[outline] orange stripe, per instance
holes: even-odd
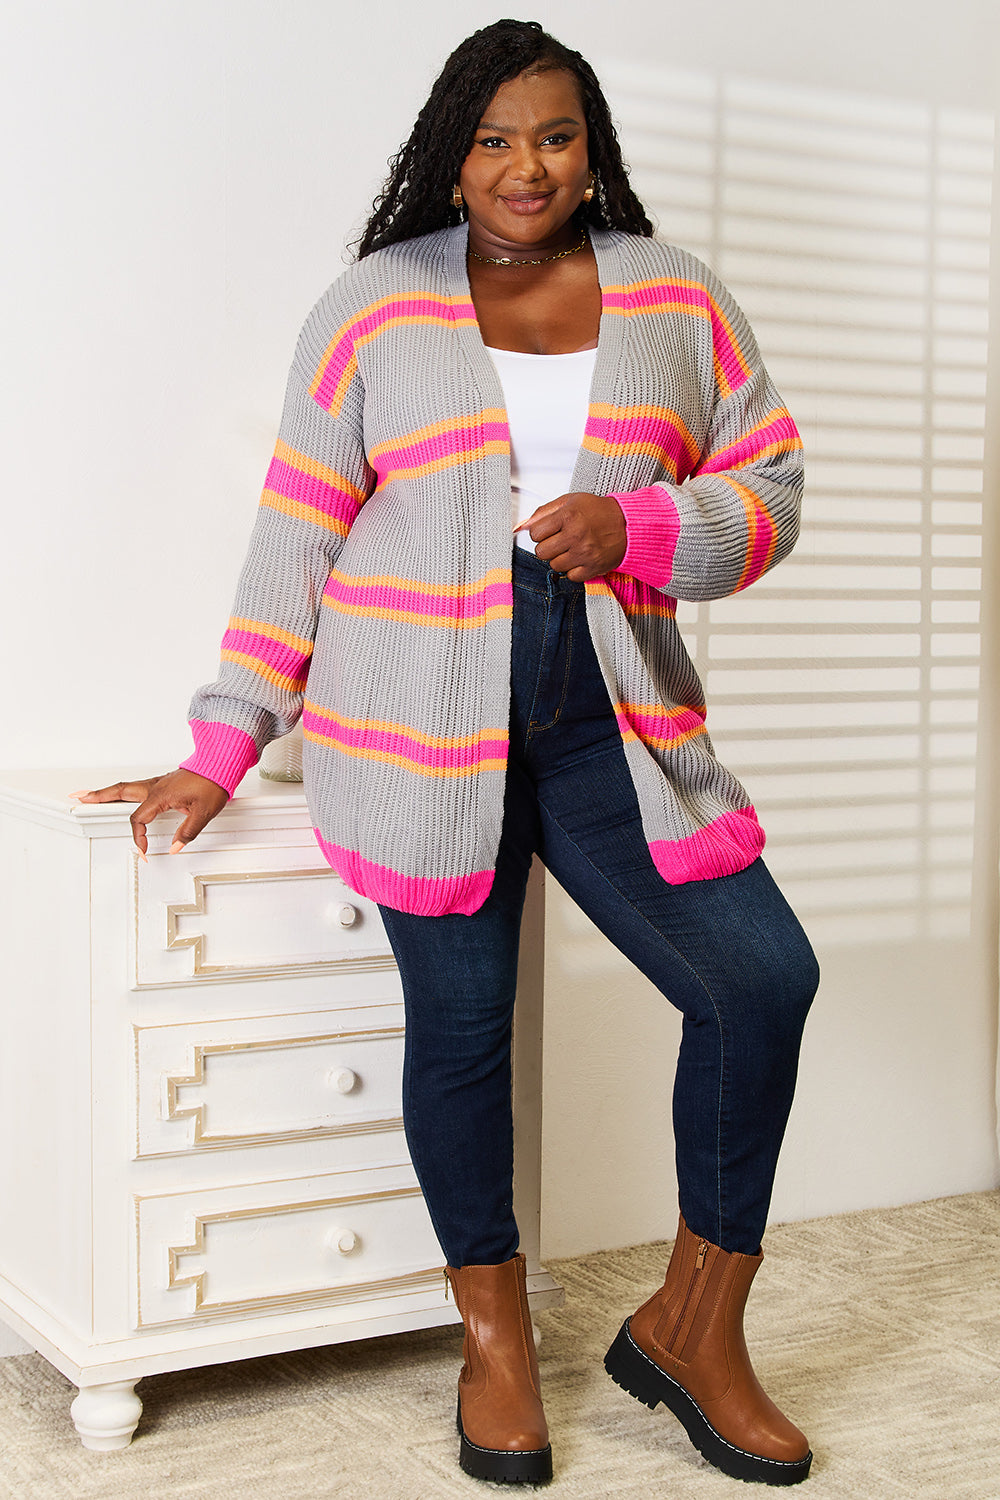
[[[509,605],[492,605],[472,619],[464,620],[405,610],[399,610],[381,606],[355,606],[324,596],[322,602],[327,607],[348,615],[399,621],[427,626],[455,629],[470,629],[477,628],[494,619],[511,619],[513,608]]]
[[[769,456],[783,454],[800,450],[802,446],[801,439],[797,440],[786,438],[764,446],[758,449],[751,455],[734,460],[729,466],[730,470],[735,470],[752,465],[760,459]]]
[[[639,307],[607,307],[603,309],[604,314],[619,315],[630,317],[660,313],[679,312],[706,320],[710,318],[709,309],[700,307],[685,300],[671,300],[646,303]]]
[[[358,366],[356,354],[352,350],[352,354],[346,363],[341,376],[336,385],[327,410],[335,417],[340,415],[347,392],[357,374]]]
[[[381,476],[377,489],[380,490],[385,484],[399,476],[420,477],[469,462],[485,456],[497,454],[507,454],[509,450],[508,442],[501,440],[490,440],[476,448],[411,467],[402,467],[385,471]]]
[[[484,770],[502,770],[506,768],[506,759],[502,758],[479,760],[474,767],[431,767],[423,763],[393,752],[377,751],[348,746],[335,737],[322,735],[312,730],[303,730],[304,739],[334,747],[341,753],[362,760],[372,760],[399,766],[413,773],[439,778],[452,778],[473,776]]]
[[[366,492],[337,471],[325,465],[305,454],[291,448],[279,439],[275,446],[275,456],[292,467],[303,473],[320,480],[344,492],[361,504],[366,497]]]
[[[304,709],[319,717],[349,729],[367,730],[404,735],[408,738],[431,748],[455,749],[473,746],[488,739],[505,739],[510,731],[506,729],[485,729],[468,735],[456,736],[438,736],[425,733],[405,724],[379,720],[349,718],[305,700]]]
[[[714,301],[709,297],[712,309],[725,330],[727,338],[738,364],[742,370],[745,378],[750,378],[752,372],[744,356],[741,348],[734,334],[729,320]],[[730,395],[734,389],[722,367],[718,354],[714,358],[717,380],[724,397]]]
[[[347,523],[303,502],[290,500],[269,490],[263,490],[260,504],[294,518],[307,521],[342,536],[347,536],[350,529]]]
[[[705,705],[686,705],[667,708],[662,702],[658,701],[647,703],[636,703],[623,701],[616,706],[628,713],[654,714],[669,718],[676,718],[693,711],[703,714],[706,712]]]
[[[231,617],[229,621],[229,629],[260,635],[293,648],[305,654],[312,654],[314,641],[293,634],[269,623],[241,617]]]
[[[291,692],[300,692],[308,678],[304,676],[295,678],[279,673],[256,658],[246,654],[223,649],[220,654],[222,659],[244,667],[281,689]]]
[[[609,285],[603,289],[607,292],[626,293],[660,287],[673,286],[700,291],[711,301],[710,295],[703,282],[671,276],[668,274],[644,280],[629,283]]]
[[[773,557],[777,539],[777,527],[758,495],[722,473],[721,478],[725,479],[742,499],[746,515],[748,532],[746,560],[735,593],[765,572]],[[758,529],[765,522],[771,528],[771,536],[765,558],[762,564],[758,558],[756,570],[751,578],[751,568],[755,561],[755,546]]]
[[[394,575],[366,575],[362,576],[348,575],[335,568],[329,574],[350,587],[372,588],[381,586],[416,591],[430,596],[446,598],[464,598],[483,592],[489,584],[510,582],[511,570],[502,568],[493,569],[472,583],[459,585],[445,584],[430,584],[423,581]]]
[[[667,749],[671,749],[682,744],[707,732],[704,723],[689,730],[667,737],[663,737],[648,733],[644,733],[641,738],[644,745]],[[639,738],[630,728],[629,735]],[[623,740],[627,737],[623,733]]]
[[[473,430],[488,422],[503,423],[508,418],[504,408],[488,408],[479,412],[453,419],[444,419],[374,446],[369,451],[369,459],[373,461],[384,453],[450,433]]]
[[[608,456],[612,456],[623,453],[632,454],[640,454],[651,457],[673,470],[673,461],[662,445],[656,443],[610,442],[597,437],[585,437],[582,443],[582,448]]]
[[[433,294],[424,291],[410,294],[400,293],[391,294],[363,307],[347,321],[340,326],[329,341],[319,362],[318,368],[309,388],[310,394],[315,395],[321,381],[327,365],[337,346],[350,330],[365,318],[378,312],[381,308],[391,304],[409,300],[417,302],[431,300],[436,301],[446,306],[452,306],[468,303],[469,297]],[[453,321],[442,319],[437,321]]]

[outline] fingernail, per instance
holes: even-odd
[[[140,850],[137,850],[138,858],[148,865],[149,862],[146,854]]]
[[[179,853],[183,851],[185,847],[184,843],[178,840],[171,845],[169,852],[171,855]]]
[[[89,795],[89,789],[84,789],[79,791],[70,792],[66,795],[72,799],[79,799],[86,795]]]

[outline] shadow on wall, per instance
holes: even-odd
[[[759,805],[769,837],[768,862],[815,941],[822,944],[963,936],[969,933],[980,645],[979,609],[993,123],[991,114],[611,62],[602,69],[637,191],[658,218],[660,235],[693,250],[715,268],[745,309],[807,447],[807,496],[803,533],[795,554],[744,596],[680,609],[678,618],[706,685],[712,740]]]

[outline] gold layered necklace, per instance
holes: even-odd
[[[537,259],[520,259],[508,257],[494,258],[482,256],[469,245],[468,253],[482,263],[503,266],[530,266],[543,264],[573,255],[583,250],[588,243],[585,229],[581,234],[579,242],[571,247],[549,256]]]

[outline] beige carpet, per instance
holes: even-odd
[[[748,1317],[748,1337],[759,1373],[773,1396],[810,1435],[816,1458],[802,1500],[913,1500],[1000,1500],[1000,1194],[976,1194],[890,1210],[870,1211],[771,1230]],[[131,1449],[97,1455],[81,1449],[67,1414],[74,1388],[36,1354],[0,1360],[0,1496],[25,1500],[165,1500],[167,1496],[304,1500],[327,1495],[373,1500],[445,1500],[541,1491],[482,1485],[458,1471],[453,1399],[461,1334],[449,1328],[149,1378],[139,1386],[145,1412]],[[751,1491],[706,1466],[663,1407],[652,1413],[617,1388],[602,1370],[602,1355],[621,1321],[661,1278],[666,1246],[644,1246],[549,1264],[566,1287],[566,1306],[543,1314],[542,1375],[556,1468],[552,1500],[602,1500],[606,1497],[731,1497],[775,1492],[761,1486]]]

